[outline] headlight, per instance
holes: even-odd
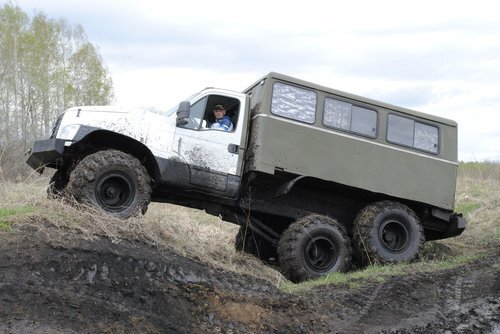
[[[80,125],[74,124],[70,125],[68,125],[59,130],[59,134],[57,137],[61,139],[72,140],[73,140],[77,133],[80,127]]]

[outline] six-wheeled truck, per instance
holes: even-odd
[[[462,216],[453,211],[457,169],[457,125],[454,121],[384,103],[314,84],[277,73],[269,73],[241,93],[220,89],[208,88],[190,97],[168,112],[158,113],[138,109],[130,110],[110,106],[72,107],[58,117],[49,139],[35,141],[27,162],[31,167],[40,171],[47,167],[56,169],[49,184],[49,193],[73,197],[78,201],[91,204],[114,216],[125,218],[145,212],[150,201],[165,202],[201,209],[224,220],[241,226],[235,242],[236,248],[255,255],[265,261],[277,260],[284,275],[295,282],[350,269],[353,258],[363,263],[389,263],[415,260],[420,256],[424,241],[452,237],[461,234],[466,224]],[[214,108],[221,104],[233,125],[230,131],[210,128],[215,121]]]

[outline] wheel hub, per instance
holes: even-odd
[[[107,197],[111,197],[109,198],[115,197],[117,193],[117,189],[116,189],[112,186],[106,189],[106,193]]]
[[[390,252],[395,253],[401,253],[405,251],[409,246],[409,232],[404,224],[398,221],[388,221],[381,226],[379,230],[380,235],[379,236],[383,247]]]
[[[391,245],[389,244],[394,244],[396,241],[396,235],[391,231],[385,231],[383,238],[385,243]]]
[[[329,239],[322,237],[316,237],[311,239],[308,243],[305,248],[305,259],[307,264],[316,271],[325,272],[329,271],[335,264],[338,256],[334,245]]]
[[[120,173],[111,173],[103,176],[99,181],[96,188],[96,197],[101,206],[107,211],[116,212],[121,210],[125,207],[128,207],[133,200],[134,196],[134,186],[132,181],[127,176]]]

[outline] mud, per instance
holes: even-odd
[[[214,268],[167,250],[160,251],[142,243],[131,240],[114,240],[98,237],[88,240],[73,232],[48,226],[25,225],[20,232],[1,237],[0,244],[0,333],[271,333],[500,333],[500,252],[469,265],[452,269],[390,278],[382,282],[364,282],[357,288],[325,286],[301,293],[287,294],[269,283],[247,275],[239,275]]]

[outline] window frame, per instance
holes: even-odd
[[[372,139],[377,139],[379,132],[379,111],[374,108],[367,108],[366,106],[354,103],[348,100],[335,97],[336,98],[329,96],[325,96],[323,100],[323,104],[322,125],[326,128],[341,132]],[[350,123],[349,129],[345,129],[331,125],[325,123],[326,107],[326,100],[328,99],[340,102],[350,104]],[[358,132],[352,130],[353,107],[357,107],[357,108],[366,110],[371,111],[375,113],[375,132],[373,136],[364,133]]]
[[[204,123],[207,124],[213,124],[215,119],[213,116],[213,107],[218,104],[230,105],[229,109],[226,108],[226,113],[231,112],[230,118],[233,125],[233,130],[224,132],[232,133],[236,131],[239,124],[239,117],[241,113],[241,103],[240,99],[234,97],[221,94],[208,93],[204,95],[199,96],[191,102],[191,106],[190,115],[188,123],[181,125],[176,125],[176,127],[194,131],[216,131],[219,129],[213,129],[209,127],[204,127]],[[199,104],[199,107],[202,107],[200,123],[195,127],[189,127],[190,121],[197,118],[193,117],[192,116],[193,107]]]
[[[177,125],[177,127],[189,130],[196,131],[200,131],[202,126],[206,111],[209,95],[204,95],[190,105],[190,115],[188,123],[181,125]],[[197,127],[189,127],[191,119],[195,119],[192,115],[193,106],[198,105],[196,104],[201,103],[200,107],[201,116],[199,124],[197,124]]]
[[[318,111],[318,100],[319,102],[318,93],[314,90],[310,89],[297,85],[291,84],[286,82],[278,81],[274,81],[272,84],[271,96],[269,109],[271,114],[280,117],[298,122],[312,125],[316,123]],[[313,93],[315,97],[314,112],[314,117],[312,122],[307,121],[292,117],[291,117],[273,112],[273,106],[275,87],[276,84],[279,84],[295,88],[312,93]]]
[[[391,112],[387,114],[386,131],[386,142],[403,147],[409,148],[415,150],[429,154],[435,155],[439,155],[441,151],[441,129],[437,124],[423,121],[419,119],[413,117],[403,116],[396,113]],[[393,141],[389,140],[389,121],[391,116],[399,117],[402,118],[413,121],[412,145],[411,146]],[[436,152],[417,147],[415,147],[415,124],[417,123],[437,129],[437,143]]]

